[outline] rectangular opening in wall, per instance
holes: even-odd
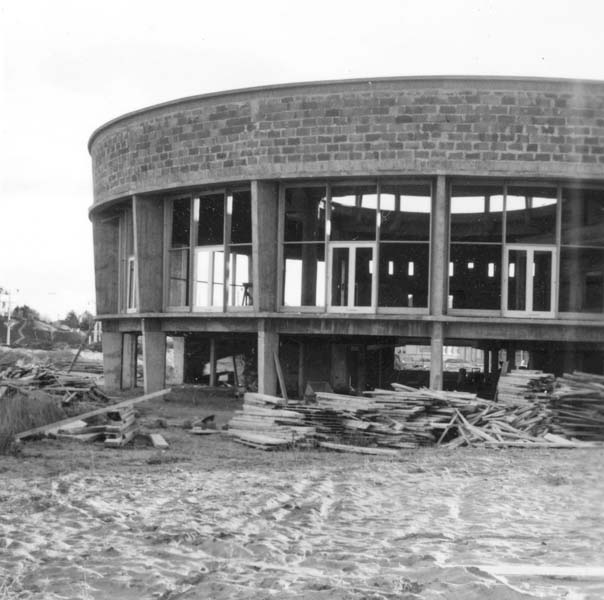
[[[426,184],[383,184],[380,190],[380,239],[392,241],[429,241],[430,233],[431,193],[430,186]]]
[[[321,187],[311,187],[289,188],[285,190],[284,235],[284,242],[323,242],[325,238],[326,196],[325,186]]]
[[[549,244],[555,243],[556,232],[557,198],[557,188],[547,188],[525,186],[509,186],[507,190],[506,203],[506,242],[511,243]]]
[[[284,306],[325,306],[325,252],[324,244],[318,243],[305,243],[295,244],[289,243],[284,245],[284,281],[282,302]]]
[[[428,303],[429,268],[429,245],[421,243],[393,243],[388,242],[380,244],[379,262],[378,299],[378,307],[427,307]]]
[[[228,306],[251,306],[253,302],[252,285],[252,245],[229,246],[228,290]]]
[[[225,200],[224,194],[219,194],[205,195],[194,199],[194,216],[197,227],[197,246],[210,246],[224,243],[224,206]]]
[[[451,199],[451,242],[470,242],[501,243],[503,232],[503,190],[502,186],[486,185],[453,185]]]
[[[330,240],[335,241],[368,241],[376,239],[377,189],[375,185],[339,185],[332,188],[330,208]]]
[[[230,244],[252,244],[252,238],[251,203],[251,195],[250,191],[237,191],[227,196],[227,207],[231,223]]]
[[[604,313],[604,248],[583,248],[562,246],[560,256],[559,310],[563,312],[584,313]]]
[[[174,307],[189,306],[189,256],[191,212],[191,202],[189,198],[175,199],[172,203],[169,253],[168,260],[168,306]]]
[[[449,293],[453,298],[451,309],[497,310],[501,309],[501,260],[502,244],[451,244],[450,253],[449,276]],[[467,265],[472,265],[471,269]]]

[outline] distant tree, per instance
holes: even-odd
[[[31,319],[40,320],[40,315],[38,311],[26,305],[16,306],[12,313],[12,318],[27,320]]]
[[[85,311],[80,315],[79,324],[79,329],[82,331],[87,331],[92,330],[94,323],[94,316],[89,311]]]
[[[75,329],[79,327],[80,322],[76,313],[72,310],[70,310],[62,321],[60,322],[70,328]]]

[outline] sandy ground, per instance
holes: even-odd
[[[523,598],[604,599],[604,487],[602,450],[456,450],[428,449],[403,451],[396,459],[307,451],[268,453],[235,444],[225,434],[197,438],[179,427],[183,420],[215,414],[219,426],[226,422],[239,402],[189,390],[176,401],[140,404],[141,422],[170,441],[170,450],[159,452],[139,440],[131,447],[119,450],[105,449],[102,445],[50,440],[27,442],[20,457],[0,457],[0,599],[77,599],[196,599],[440,599],[513,600]],[[158,428],[157,416],[167,420],[168,428]],[[524,575],[499,575],[524,569]]]

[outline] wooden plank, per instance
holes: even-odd
[[[165,449],[169,448],[169,444],[161,434],[155,433],[150,433],[149,437],[153,447],[161,449]]]
[[[125,400],[116,404],[97,409],[49,424],[19,433],[14,438],[18,440],[27,438],[37,434],[46,433],[78,420],[84,420],[90,417],[114,411],[118,409],[128,407],[146,401],[162,397],[171,392],[170,388],[162,390],[141,396],[141,397]]]
[[[327,449],[339,451],[372,455],[395,456],[400,456],[400,452],[398,450],[385,448],[377,448],[358,446],[347,445],[328,442],[320,442],[319,446]]]
[[[105,447],[121,447],[125,445],[132,440],[133,437],[137,434],[138,430],[135,428],[123,433],[120,437],[105,439]]]

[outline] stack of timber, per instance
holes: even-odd
[[[228,433],[236,441],[245,445],[266,450],[285,448],[302,444],[315,434],[315,428],[307,424],[303,413],[297,410],[300,404],[291,404],[286,407],[285,400],[277,397],[258,393],[245,393],[242,410],[236,411],[228,426]]]
[[[500,377],[497,385],[496,398],[498,402],[511,406],[526,405],[537,403],[541,401],[547,403],[551,397],[554,388],[555,378],[553,374],[548,373],[538,370],[530,370],[520,369],[518,370],[513,370],[509,373]]]
[[[556,380],[556,388],[553,394],[550,404],[552,415],[552,432],[570,438],[586,441],[604,441],[604,376],[591,374],[576,371],[571,374],[565,374]]]
[[[81,374],[69,373],[58,369],[51,365],[21,365],[17,364],[0,371],[0,398],[9,389],[16,389],[26,394],[32,391],[41,389],[46,393],[59,397],[64,406],[76,401],[103,403],[109,402],[109,398],[100,390],[96,383],[95,378]]]

